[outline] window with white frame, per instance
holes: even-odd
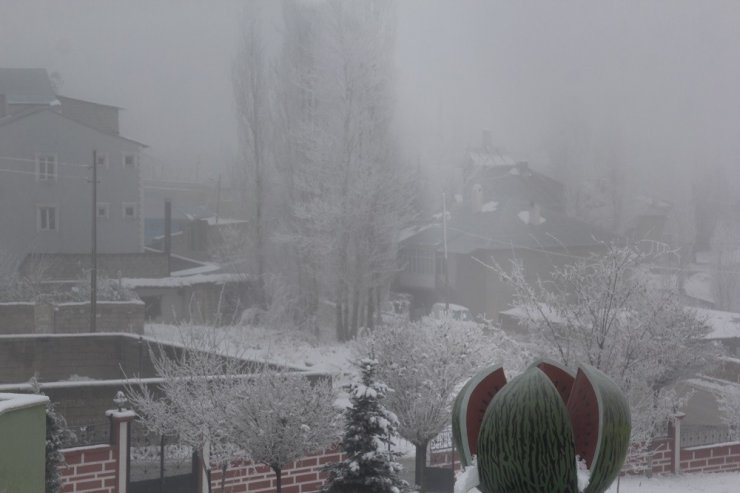
[[[123,156],[123,164],[124,168],[136,168],[138,165],[138,157],[136,153],[124,153]]]
[[[123,217],[126,219],[134,219],[138,217],[138,204],[134,202],[124,202],[122,205]]]
[[[105,153],[96,153],[96,164],[98,168],[105,167],[109,166],[108,165],[108,155]]]
[[[36,154],[36,166],[37,180],[42,181],[52,181],[57,179],[57,162],[56,155],[52,154]]]
[[[100,202],[98,204],[97,202],[96,213],[97,217],[105,219],[109,218],[109,204]]]
[[[54,205],[39,205],[37,208],[37,229],[40,231],[54,231],[58,230],[58,224],[57,207]]]

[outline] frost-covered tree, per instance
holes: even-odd
[[[282,470],[292,462],[311,453],[319,452],[329,446],[335,444],[338,438],[338,411],[333,407],[336,396],[329,381],[322,379],[312,382],[303,375],[281,371],[265,370],[244,381],[233,396],[234,404],[231,408],[230,419],[234,426],[234,439],[246,452],[253,461],[267,465],[273,470],[276,476],[277,493],[282,491]]]
[[[511,282],[515,291],[515,304],[520,308],[521,320],[543,353],[560,361],[567,366],[585,363],[604,371],[618,383],[626,394],[633,412],[633,443],[646,445],[679,404],[675,395],[667,389],[675,380],[707,365],[715,351],[710,344],[702,340],[709,330],[693,310],[682,306],[677,289],[656,285],[649,275],[649,262],[656,260],[656,252],[647,253],[631,246],[609,246],[606,253],[576,260],[573,264],[556,268],[549,281],[532,283],[526,281],[521,264],[516,263],[508,271],[499,266],[494,267]]]
[[[722,415],[723,422],[728,426],[734,440],[740,440],[740,386],[735,384],[731,384],[726,386],[724,393],[718,398],[719,409]]]
[[[220,341],[214,336],[204,334],[183,336],[182,349],[173,351],[155,343],[149,349],[155,372],[164,381],[155,388],[132,379],[128,380],[126,387],[128,398],[148,430],[159,435],[176,434],[182,444],[192,447],[201,454],[208,477],[213,463],[225,468],[230,461],[244,456],[241,450],[234,444],[232,427],[229,420],[237,391],[247,372],[259,370],[236,358],[227,358],[220,354]]]
[[[415,483],[422,485],[428,443],[450,424],[450,406],[458,385],[473,373],[475,369],[498,362],[510,368],[522,367],[521,348],[497,330],[485,335],[481,326],[474,323],[426,318],[420,321],[376,328],[358,343],[358,348],[366,354],[374,354],[378,362],[377,377],[395,391],[386,397],[386,405],[399,419],[399,434],[414,445],[416,450],[416,464]]]
[[[401,467],[397,460],[400,454],[391,450],[393,439],[397,434],[398,421],[396,416],[385,408],[382,402],[391,390],[383,383],[377,380],[376,375],[378,363],[376,359],[364,358],[356,362],[361,374],[360,381],[351,383],[348,387],[350,406],[345,411],[344,433],[341,444],[342,449],[346,456],[344,460],[326,467],[329,477],[322,491],[328,493],[399,493],[407,488],[407,483],[398,477]]]

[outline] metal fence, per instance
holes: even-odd
[[[696,446],[709,445],[734,441],[735,439],[734,435],[728,427],[724,425],[681,425],[681,448]]]
[[[106,444],[110,443],[110,424],[91,424],[87,425],[67,426],[68,433],[64,437],[62,441],[62,448],[68,448],[95,445]]]

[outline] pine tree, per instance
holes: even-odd
[[[346,456],[345,460],[325,467],[329,475],[323,491],[329,493],[399,493],[407,489],[407,483],[398,477],[401,467],[396,460],[400,454],[390,451],[392,440],[396,435],[398,423],[396,416],[385,408],[380,402],[390,390],[385,384],[375,379],[377,361],[373,359],[362,359],[357,364],[361,371],[361,381],[350,384],[348,389],[351,405],[345,411],[345,428],[341,446]]]

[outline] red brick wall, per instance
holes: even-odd
[[[721,444],[709,446],[701,446],[682,449],[680,453],[681,472],[704,472],[735,471],[740,470],[740,442]]]
[[[740,470],[740,442],[684,448],[680,453],[680,461],[681,471],[686,473],[701,472],[736,471]],[[626,473],[638,473],[647,472],[649,463],[654,474],[665,474],[673,472],[673,465],[674,455],[672,446],[673,442],[671,438],[662,438],[653,442],[652,452],[639,457],[634,456],[628,457],[622,470]],[[435,467],[450,466],[452,457],[451,450],[439,450],[429,454],[430,466]],[[459,470],[460,465],[457,453],[454,452],[455,470]]]
[[[344,455],[332,449],[324,452],[301,459],[291,464],[282,471],[282,493],[314,493],[319,491],[326,478],[326,474],[320,471],[325,464],[340,462]],[[276,479],[275,474],[269,467],[249,461],[243,461],[230,465],[226,472],[225,493],[259,492],[264,493],[274,492],[276,488]],[[211,484],[214,491],[220,491],[222,475],[221,470],[214,469],[211,473]]]
[[[117,459],[113,446],[107,445],[96,445],[98,446],[83,447],[63,450],[66,466],[61,468],[60,473],[62,477],[62,493],[80,492],[97,493],[117,493],[116,477]]]

